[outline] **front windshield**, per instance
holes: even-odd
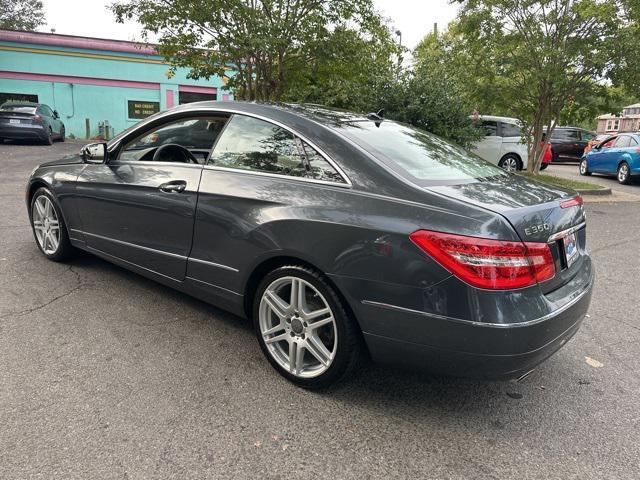
[[[413,177],[412,180],[437,182],[441,183],[470,181],[484,178],[508,175],[504,171],[457,146],[437,136],[418,129],[397,123],[388,121],[377,123],[364,121],[345,124],[340,131],[353,141],[372,153],[395,171]]]

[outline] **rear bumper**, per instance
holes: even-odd
[[[508,324],[497,324],[462,321],[385,305],[370,305],[370,313],[386,317],[387,321],[396,322],[402,317],[401,323],[412,326],[413,342],[364,332],[365,340],[374,361],[422,370],[440,374],[473,378],[494,379],[516,378],[530,371],[560,349],[578,330],[589,308],[593,284],[593,275],[588,285],[570,301],[549,315],[528,322]]]
[[[45,128],[41,125],[14,125],[2,124],[0,127],[0,138],[18,140],[46,140],[47,136]]]

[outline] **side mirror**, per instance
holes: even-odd
[[[97,143],[89,144],[83,147],[82,148],[80,153],[84,162],[90,164],[101,164],[106,162],[107,156],[107,143],[103,142],[101,143]]]
[[[55,119],[59,119],[59,114],[56,109],[55,111],[54,109],[53,114],[53,115]]]

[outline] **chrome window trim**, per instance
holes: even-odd
[[[220,167],[213,165],[205,165],[203,169],[208,170],[227,172],[269,177],[289,181],[297,181],[337,187],[342,188],[352,188],[352,185],[343,183],[320,180],[304,177],[294,177],[294,176],[278,174],[245,169],[238,169],[226,167]]]
[[[286,175],[270,174],[268,175],[274,175],[279,178],[288,178],[296,180],[312,181],[327,184],[339,186],[352,187],[353,185],[350,179],[339,165],[315,143],[295,130],[276,120],[274,120],[263,115],[231,108],[224,108],[212,107],[208,109],[196,110],[192,114],[224,113],[248,116],[254,118],[273,124],[285,130],[304,141],[317,151],[338,173],[346,183],[310,179],[303,177],[295,177]],[[110,151],[114,150],[120,146],[122,140],[120,139],[107,149]],[[231,169],[227,167],[217,167],[235,171],[258,173],[268,173],[239,169]],[[220,137],[224,132],[224,128],[213,146],[210,155],[213,153]],[[170,112],[165,115],[168,117],[181,112]],[[171,162],[158,162],[164,164],[175,164]],[[143,123],[139,128],[145,128]],[[204,165],[205,168],[212,166]],[[150,162],[140,162],[145,164]]]
[[[579,224],[570,228],[556,233],[552,235],[548,238],[547,243],[554,243],[554,242],[580,230],[586,226],[586,221],[584,221]]]

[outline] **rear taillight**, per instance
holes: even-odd
[[[560,208],[565,209],[565,208],[569,208],[575,206],[580,206],[584,204],[583,198],[579,195],[578,196],[566,201],[561,202],[560,204]]]
[[[33,118],[36,123],[42,123],[43,121],[43,117],[39,115],[35,115]]]
[[[410,234],[410,240],[436,261],[453,274],[470,285],[481,288],[501,290],[522,288],[551,279],[555,274],[555,264],[548,244],[542,243],[505,241],[465,236],[425,230],[420,230]]]

